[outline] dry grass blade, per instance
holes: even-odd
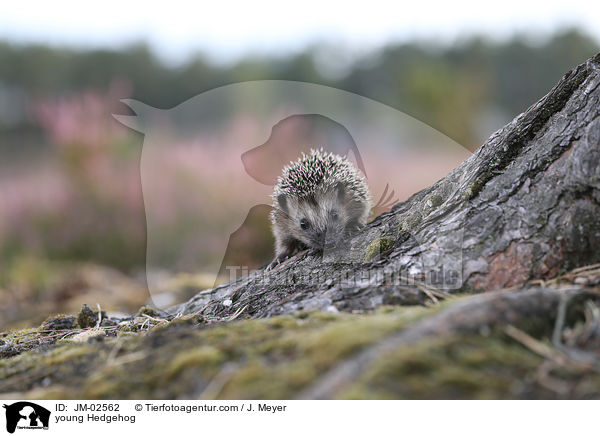
[[[87,328],[72,329],[65,331],[46,330],[38,332],[30,332],[26,334],[17,336],[18,337],[35,335],[35,337],[29,340],[23,341],[19,340],[15,342],[19,345],[26,345],[34,343],[38,343],[42,339],[51,339],[56,338],[56,340],[60,340],[65,338],[71,335],[75,335],[87,331],[94,330],[98,327],[91,327]],[[107,326],[102,328],[107,332],[118,330],[118,326]],[[53,334],[41,335],[37,334],[44,332],[53,332]]]
[[[525,332],[509,324],[503,329],[506,334],[520,343],[535,353],[541,356],[554,361],[562,365],[567,364],[567,358],[560,352],[546,344],[532,337]]]
[[[102,318],[102,312],[101,307],[99,303],[97,303],[98,313],[98,319],[96,327],[99,328],[101,326]]]
[[[236,319],[248,306],[249,305],[245,305],[245,306],[237,310],[232,316],[228,318],[228,321],[232,321]]]
[[[600,263],[596,264],[594,264],[578,268],[575,269],[570,272],[572,273],[578,273],[587,271],[592,270],[598,269],[600,272]]]
[[[414,285],[422,292],[430,298],[434,304],[439,304],[439,300],[446,300],[452,298],[451,294],[445,291],[431,287],[423,282],[418,281],[414,281]]]
[[[431,299],[434,304],[439,304],[439,301],[431,291],[424,287],[422,287],[418,286],[420,290],[424,293]]]
[[[147,318],[153,321],[159,322],[164,322],[168,321],[167,319],[157,318],[151,316],[146,314],[142,314],[142,316]]]

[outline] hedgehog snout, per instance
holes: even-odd
[[[313,247],[320,250],[325,248],[329,248],[333,245],[334,241],[333,235],[332,235],[325,229],[323,230],[315,231],[312,235],[311,239],[312,241]]]
[[[322,230],[324,231],[319,231],[315,233],[315,239],[318,246],[322,247],[325,245],[326,239],[326,230]]]
[[[323,247],[328,249],[336,247],[340,241],[340,233],[336,230],[339,230],[335,227],[327,229],[326,230],[323,236],[322,243]]]

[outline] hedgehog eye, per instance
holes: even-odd
[[[306,230],[308,229],[310,225],[308,220],[304,218],[300,220],[300,225],[301,229]]]
[[[331,210],[330,215],[332,219],[332,220],[337,221],[339,217],[338,213],[336,211],[332,211]]]

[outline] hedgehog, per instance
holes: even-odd
[[[302,153],[300,159],[285,166],[272,195],[273,207],[271,214],[272,229],[275,240],[275,258],[267,268],[272,268],[299,251],[309,249],[316,254],[339,246],[342,241],[366,224],[371,208],[371,197],[369,189],[358,169],[345,157],[325,152],[321,149],[312,149],[308,155]]]

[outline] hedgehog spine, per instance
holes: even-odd
[[[285,166],[272,194],[273,208],[271,215],[272,229],[275,239],[275,258],[271,265],[276,264],[298,251],[308,248],[318,252],[338,246],[340,242],[366,224],[371,206],[371,196],[366,182],[356,167],[346,158],[335,154],[313,149],[308,155],[303,153],[299,159]]]

